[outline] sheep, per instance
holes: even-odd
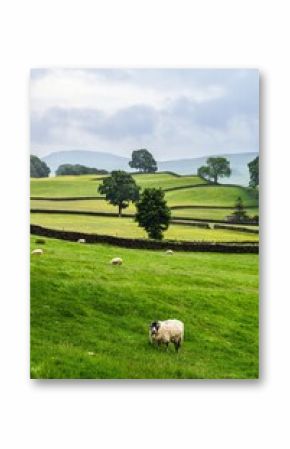
[[[114,265],[122,265],[123,261],[121,258],[117,257],[115,259],[114,257],[111,261],[111,264]]]
[[[171,255],[173,255],[173,251],[170,249],[169,248],[166,252],[166,254]]]
[[[171,341],[174,345],[177,353],[184,339],[184,325],[181,321],[174,319],[171,320],[161,321],[155,321],[150,324],[149,329],[149,339],[150,343],[154,343],[158,345],[165,344],[167,348]]]
[[[86,243],[86,240],[84,238],[80,238],[80,240],[79,238],[77,242],[80,243]]]
[[[32,255],[42,255],[43,253],[43,249],[35,249],[32,251]]]

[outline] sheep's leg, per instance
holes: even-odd
[[[178,351],[180,347],[181,343],[179,339],[178,341],[175,341],[174,344],[176,352],[178,353]]]
[[[168,351],[169,346],[169,342],[167,342],[165,343],[166,347],[166,351]]]

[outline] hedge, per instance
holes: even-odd
[[[84,238],[87,243],[98,243],[109,244],[121,247],[139,249],[149,249],[153,250],[170,249],[177,251],[215,252],[228,253],[259,253],[259,246],[257,243],[249,242],[225,242],[221,243],[211,242],[168,241],[157,241],[153,240],[121,238],[112,236],[91,234],[78,232],[58,230],[51,229],[36,225],[30,225],[30,231],[32,235],[43,236],[76,242],[79,238]]]

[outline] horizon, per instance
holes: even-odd
[[[78,69],[39,69],[31,69],[30,95],[31,113],[31,153],[43,158],[52,153],[64,151],[82,151],[99,152],[129,158],[134,149],[147,148],[159,162],[227,154],[252,153],[259,152],[259,71],[254,69]]]
[[[244,154],[255,154],[260,152],[258,151],[243,151],[245,152],[227,153],[209,154],[199,155],[192,157],[187,157],[175,159],[163,159],[165,160],[160,159],[156,160],[157,164],[159,162],[177,162],[183,160],[187,160],[196,159],[214,156],[216,157],[223,156],[232,156]],[[45,159],[54,154],[74,152],[81,152],[100,153],[104,155],[108,155],[122,158],[129,159],[131,158],[131,154],[127,156],[123,155],[119,155],[115,153],[94,150],[72,149],[70,150],[66,150],[54,151],[43,156],[40,156],[40,159]],[[30,153],[33,154],[35,153]]]

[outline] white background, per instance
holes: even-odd
[[[289,331],[290,299],[288,283],[290,276],[288,256],[289,246],[289,136],[290,132],[289,91],[290,76],[289,63],[289,14],[286,1],[181,0],[151,1],[96,1],[51,0],[21,1],[9,0],[0,4],[0,44],[1,68],[0,75],[1,221],[1,273],[0,324],[1,340],[0,445],[4,448],[107,448],[184,447],[228,449],[272,447],[289,448]],[[111,382],[42,382],[29,380],[29,317],[28,212],[29,208],[28,165],[29,158],[28,87],[29,68],[38,66],[81,66],[228,67],[254,67],[260,69],[262,94],[261,107],[262,200],[261,311],[261,377],[259,381]]]

